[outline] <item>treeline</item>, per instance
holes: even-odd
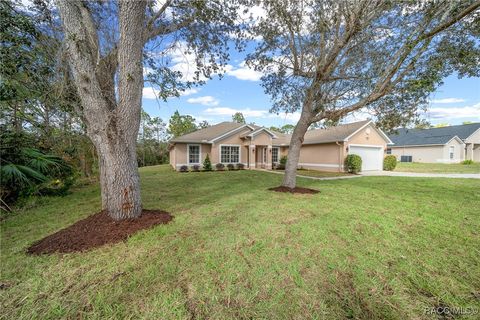
[[[7,210],[15,203],[32,195],[64,195],[77,179],[96,180],[98,175],[98,161],[95,148],[86,135],[86,126],[78,111],[80,104],[76,90],[73,85],[61,39],[60,28],[52,17],[46,5],[40,1],[34,2],[27,13],[20,11],[14,2],[0,1],[0,36],[1,40],[0,55],[0,188],[1,209]],[[168,162],[167,137],[165,123],[159,118],[152,118],[144,112],[138,140],[138,166],[153,165]]]

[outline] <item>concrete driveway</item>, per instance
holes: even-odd
[[[426,177],[449,178],[465,178],[480,179],[480,173],[476,174],[469,174],[453,173],[449,174],[445,173],[446,174],[438,173],[421,173],[407,172],[385,171],[366,171],[359,174],[365,176],[386,176],[409,177]]]

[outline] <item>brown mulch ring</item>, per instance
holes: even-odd
[[[34,243],[27,249],[27,253],[32,254],[48,254],[56,252],[63,253],[67,253],[81,251],[85,251],[107,244],[111,244],[126,240],[130,236],[140,230],[147,229],[159,224],[166,224],[174,218],[169,213],[159,210],[143,210],[142,214],[139,218],[119,221],[116,221],[109,217],[106,212],[102,211],[77,222],[70,226],[46,237]]]
[[[292,193],[305,194],[315,194],[320,192],[320,191],[313,189],[300,187],[290,188],[283,186],[279,186],[277,187],[270,188],[267,190],[278,192]]]

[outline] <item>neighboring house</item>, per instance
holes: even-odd
[[[246,168],[259,168],[272,169],[272,163],[278,163],[281,157],[288,154],[288,148],[290,141],[291,135],[271,131],[265,128],[252,125],[229,122],[223,122],[170,140],[170,163],[177,171],[182,166],[202,165],[207,153],[213,165],[218,163],[229,164],[243,163]],[[382,170],[384,154],[387,144],[391,143],[389,138],[369,120],[323,129],[311,130],[306,133],[300,154],[299,167],[309,169],[332,171],[343,171],[344,158],[349,154],[359,154],[363,159],[362,170]]]
[[[480,123],[469,124],[427,129],[398,129],[396,133],[389,136],[395,145],[390,146],[388,152],[396,156],[398,160],[408,162],[415,162],[434,163],[438,162],[449,163],[453,163],[460,162],[466,159],[476,161],[480,161]]]

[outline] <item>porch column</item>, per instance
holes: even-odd
[[[473,154],[474,144],[472,143],[468,143],[466,146],[466,155],[465,159],[468,160],[474,160]]]
[[[255,149],[255,145],[250,145],[249,148],[249,168],[255,168],[256,166],[256,159],[255,154],[256,150]]]
[[[271,170],[272,168],[272,147],[270,144],[267,148],[267,158],[266,169],[267,169]]]

